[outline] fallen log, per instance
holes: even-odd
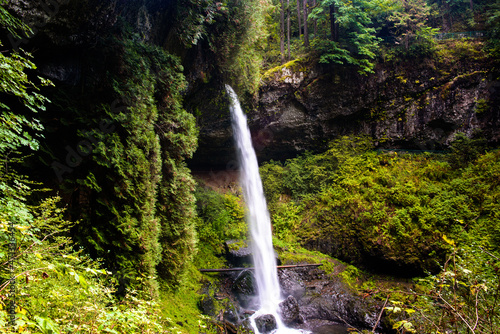
[[[232,272],[237,271],[252,270],[256,269],[253,267],[244,268],[246,267],[240,267],[238,268],[230,268],[210,269],[199,269],[200,272]],[[300,268],[298,267],[318,267],[322,265],[321,263],[317,264],[309,264],[289,265],[285,265],[277,266],[277,269]]]

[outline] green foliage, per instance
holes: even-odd
[[[332,37],[328,40],[323,37],[319,37],[321,34],[313,40],[312,47],[320,54],[319,61],[325,63],[350,64],[359,67],[359,72],[365,75],[369,73],[373,73],[374,62],[378,48],[379,40],[376,36],[376,30],[373,26],[373,19],[385,9],[384,1],[378,1],[374,2],[361,0],[357,1],[342,1],[322,0],[319,4],[311,13],[311,19],[318,20],[324,22],[330,20],[335,20],[341,30],[341,35],[338,41]],[[336,10],[334,17],[327,18],[330,11],[330,6],[334,6]]]
[[[268,203],[268,205],[273,204],[279,201],[281,196],[286,193],[285,187],[283,179],[286,174],[286,170],[282,165],[282,163],[271,161],[264,163],[260,168],[260,172],[265,195]]]
[[[315,155],[307,153],[299,157],[287,160],[284,165],[273,161],[263,164],[260,170],[262,176],[264,191],[271,208],[283,195],[291,196],[294,199],[299,199],[309,194],[318,192],[333,181],[332,177],[339,165],[345,161],[348,154],[360,154],[370,149],[373,145],[368,137],[351,138],[347,137],[343,137],[331,143],[329,150],[321,154]]]
[[[200,272],[192,264],[187,267],[188,279],[183,281],[175,290],[171,289],[168,285],[163,285],[160,290],[160,298],[158,303],[161,309],[161,317],[165,323],[164,328],[171,333],[213,333],[209,327],[210,319],[206,315],[202,315],[198,306],[201,298],[199,293],[202,288],[201,284],[202,278]]]
[[[476,160],[478,156],[484,152],[486,148],[486,139],[482,138],[470,139],[465,134],[461,133],[457,133],[455,136],[453,141],[450,146],[451,152],[448,156],[448,160],[452,167],[457,168],[466,167],[470,163]]]
[[[0,0],[0,20],[2,28],[5,29],[16,38],[20,38],[22,34],[27,34],[32,32],[29,26],[22,21],[18,18],[9,13],[5,6],[8,2],[5,0]]]
[[[268,10],[270,0],[251,0],[247,1],[231,0],[218,1],[214,0],[183,0],[179,2],[177,16],[180,23],[179,37],[185,46],[190,46],[202,41],[208,45],[215,56],[215,64],[224,77],[229,78],[233,87],[238,91],[243,98],[253,99],[258,91],[259,81],[259,76],[263,61],[262,52],[267,33],[265,26],[265,17]]]
[[[267,37],[267,33],[265,25],[265,16],[269,8],[269,1],[255,0],[242,1],[234,0],[228,0],[224,2],[225,6],[221,16],[217,18],[214,26],[209,37],[209,41],[212,49],[218,57],[218,63],[225,76],[231,77],[231,84],[240,94],[244,98],[248,96],[252,98],[257,94],[258,90],[263,59],[262,55],[265,41]]]
[[[294,231],[293,236],[288,239],[350,261],[361,263],[382,271],[385,265],[396,273],[399,269],[409,274],[421,274],[427,270],[437,271],[447,249],[441,241],[442,234],[454,236],[464,230],[483,238],[488,234],[493,238],[498,238],[495,220],[500,209],[497,202],[498,183],[491,178],[498,168],[498,152],[483,154],[472,145],[454,144],[458,148],[446,158],[432,155],[388,154],[377,154],[368,150],[370,142],[343,138],[332,146],[327,152],[316,155],[309,154],[288,161],[283,165],[263,165],[262,172],[266,194],[272,194],[270,205],[275,233],[285,239],[287,231]],[[456,156],[466,162],[461,170],[447,163]],[[282,193],[272,192],[275,185]],[[280,179],[275,175],[287,175]],[[289,202],[289,197],[296,202]]]
[[[194,182],[184,160],[191,157],[197,146],[197,131],[194,117],[183,109],[181,92],[186,85],[179,59],[159,47],[145,43],[124,24],[120,22],[114,36],[108,36],[95,56],[109,59],[105,65],[106,81],[76,88],[66,87],[57,96],[56,107],[60,109],[63,121],[54,126],[60,133],[75,128],[83,129],[72,135],[73,143],[88,141],[90,152],[81,153],[82,149],[77,147],[82,157],[72,164],[72,174],[64,174],[64,187],[80,200],[70,207],[71,213],[82,222],[72,229],[79,241],[93,256],[103,258],[108,268],[119,277],[121,292],[125,292],[124,288],[131,285],[154,295],[158,293],[156,274],[173,285],[181,281],[188,264],[196,250],[194,192]],[[60,142],[45,148],[52,156],[65,157],[57,152]],[[103,93],[106,98],[111,104],[103,104]],[[140,282],[137,278],[145,276]]]
[[[430,8],[424,0],[410,0],[401,2],[399,8],[388,18],[393,22],[396,29],[398,38],[408,51],[411,43],[418,38],[423,39],[427,44],[429,41],[437,31],[427,26],[426,23],[430,13]]]
[[[135,40],[125,38],[116,42],[121,49],[122,72],[120,76],[115,78],[114,87],[115,95],[120,96],[127,109],[113,113],[105,109],[102,111],[118,129],[109,133],[95,131],[93,134],[99,141],[92,153],[92,158],[104,173],[94,173],[90,170],[85,181],[81,180],[83,193],[95,192],[95,212],[80,211],[83,222],[76,227],[80,238],[85,240],[84,245],[101,257],[105,258],[112,270],[118,272],[124,283],[128,282],[132,283],[140,273],[149,277],[146,287],[154,295],[156,288],[153,278],[156,273],[155,267],[160,261],[160,246],[159,242],[160,224],[155,214],[157,197],[157,185],[160,181],[161,161],[159,138],[154,125],[158,120],[158,108],[155,102],[156,84],[152,64],[161,63],[166,57],[159,50],[155,50]],[[99,219],[93,219],[94,213],[98,213]],[[93,184],[99,185],[96,190]],[[91,183],[86,181],[94,179]]]
[[[221,194],[209,188],[197,187],[196,192],[197,214],[199,219],[199,223],[197,227],[197,231],[201,244],[210,245],[215,252],[221,252],[224,241],[235,239],[246,239],[247,235],[247,225],[244,218],[245,214],[243,204],[240,198],[229,193]]]
[[[415,280],[415,291],[406,295],[395,295],[391,302],[392,306],[386,307],[389,316],[393,322],[393,328],[401,330],[402,324],[408,324],[406,329],[412,327],[412,332],[423,333],[444,333],[452,331],[457,332],[496,333],[500,320],[498,313],[499,281],[499,260],[498,253],[492,253],[484,248],[479,240],[473,240],[458,242],[445,238],[443,242],[450,248],[450,253],[439,274]]]
[[[74,224],[63,219],[64,210],[58,207],[59,198],[47,198],[36,206],[29,206],[30,220],[16,220],[17,255],[15,259],[17,291],[17,331],[24,333],[59,333],[71,331],[85,332],[142,333],[152,333],[164,329],[158,318],[159,310],[156,303],[145,299],[131,291],[119,304],[113,296],[115,279],[96,261],[92,260],[80,250],[76,251],[72,240],[67,236],[69,228]],[[4,291],[8,290],[10,282],[6,264],[8,255],[8,217],[0,207],[0,238],[1,242],[0,259],[2,265],[0,275],[1,279],[0,292],[3,301],[0,311],[0,322],[6,323],[8,314]]]
[[[293,244],[297,242],[298,229],[300,228],[301,218],[302,218],[300,214],[302,208],[298,206],[292,202],[282,203],[277,204],[273,213],[272,220],[273,234],[278,238],[286,243]]]
[[[487,48],[492,56],[497,58],[500,54],[500,1],[495,1],[497,2],[493,4],[488,12],[489,13],[488,22],[491,34],[490,39],[487,45]]]
[[[180,25],[178,37],[185,46],[188,47],[195,45],[202,39],[207,37],[207,26],[213,24],[216,17],[227,11],[226,4],[223,2],[218,2],[210,0],[181,0],[178,5],[178,14]]]
[[[0,105],[1,112],[0,117],[0,152],[2,155],[12,150],[16,150],[22,147],[28,147],[34,150],[38,149],[38,142],[35,138],[43,128],[38,120],[26,115],[26,109],[33,113],[45,110],[45,104],[50,101],[39,92],[41,86],[47,86],[53,84],[48,80],[38,77],[39,83],[34,83],[29,77],[28,72],[36,69],[35,64],[31,61],[32,55],[21,50],[18,52],[4,52],[0,53],[0,94],[2,98]],[[8,31],[16,37],[20,34],[30,32],[29,28],[17,18],[13,17],[4,7],[6,1],[0,1],[0,26]],[[21,108],[17,104],[20,102]],[[11,102],[9,106],[7,101]]]
[[[361,290],[389,301],[385,311],[393,330],[399,333],[436,333],[457,332],[496,333],[500,319],[497,312],[499,300],[500,232],[498,221],[500,214],[500,182],[500,151],[485,152],[484,140],[468,138],[462,134],[458,134],[450,152],[446,155],[381,153],[371,152],[369,140],[343,138],[333,144],[327,152],[315,155],[309,154],[281,163],[266,163],[261,169],[266,193],[270,201],[275,245],[283,262],[288,264],[322,262],[317,252],[305,251],[301,246],[321,251],[359,264],[376,271],[384,271],[383,266],[389,264],[390,272],[409,276],[425,274],[425,278],[414,279],[414,285],[409,289],[399,284],[387,290],[387,282],[378,278],[366,281],[365,275],[355,267],[337,263],[332,266],[325,262],[323,269],[334,273],[355,290]],[[313,187],[303,184],[311,180],[323,180],[321,186]],[[293,175],[292,168],[297,168],[294,177],[286,179],[285,175]],[[320,175],[317,179],[310,175]]]

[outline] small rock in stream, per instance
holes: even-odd
[[[255,318],[255,323],[258,330],[261,334],[265,334],[270,333],[274,330],[277,329],[277,324],[276,320],[274,316],[270,314],[265,314]]]

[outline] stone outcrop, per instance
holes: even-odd
[[[379,321],[378,316],[383,306],[382,302],[373,298],[361,295],[336,275],[343,270],[342,265],[338,265],[337,274],[327,274],[319,268],[312,269],[308,268],[280,269],[278,273],[283,296],[289,295],[279,306],[278,312],[283,323],[288,327],[300,330],[304,332],[321,333],[323,328],[328,333],[337,333],[331,328],[335,328],[340,333],[346,333],[348,327],[371,330],[376,326],[376,333],[386,333],[391,332],[384,316]],[[234,327],[248,327],[249,318],[254,312],[249,310],[259,309],[253,300],[256,292],[253,288],[241,288],[242,277],[250,278],[250,271],[242,273],[236,273],[226,276],[217,284],[218,289],[212,297],[208,289],[204,289],[200,307],[207,315],[213,316],[215,299],[220,300],[224,296],[223,304],[226,310],[231,310],[232,314],[223,311],[219,321],[232,323]],[[262,315],[254,320],[261,333],[272,331],[276,325],[274,316]],[[253,283],[248,280],[247,285]]]
[[[376,139],[378,148],[397,148],[415,150],[445,150],[457,132],[463,132],[472,137],[479,130],[492,143],[497,144],[500,139],[500,84],[491,59],[484,57],[463,57],[450,51],[448,58],[424,59],[382,63],[377,65],[373,74],[366,76],[359,75],[353,67],[294,61],[265,73],[256,108],[247,108],[255,148],[260,161],[272,159],[281,160],[291,157],[306,150],[320,151],[325,149],[329,141],[344,135],[367,135]],[[218,160],[220,167],[227,168],[233,160],[230,123],[222,111],[214,111],[214,105],[207,101],[208,116],[200,116],[199,122],[201,126],[199,151],[195,156],[196,165],[211,164]],[[225,108],[219,96],[218,108]],[[470,47],[481,48],[481,44],[472,43]]]
[[[290,295],[283,301],[279,305],[278,312],[284,324],[288,326],[303,322],[300,313],[299,305],[297,301],[294,297]]]

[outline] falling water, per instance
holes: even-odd
[[[255,269],[255,275],[260,308],[257,314],[272,314],[276,317],[279,327],[281,327],[281,322],[277,314],[277,309],[281,299],[281,293],[277,275],[276,263],[272,241],[272,236],[270,219],[263,191],[262,183],[260,177],[256,155],[251,140],[250,132],[247,125],[247,120],[242,110],[236,94],[230,86],[226,85],[226,89],[231,99],[231,103],[230,108],[232,120],[232,124],[238,155],[240,166],[240,178],[245,200],[248,208],[248,220],[251,232],[253,257]]]

